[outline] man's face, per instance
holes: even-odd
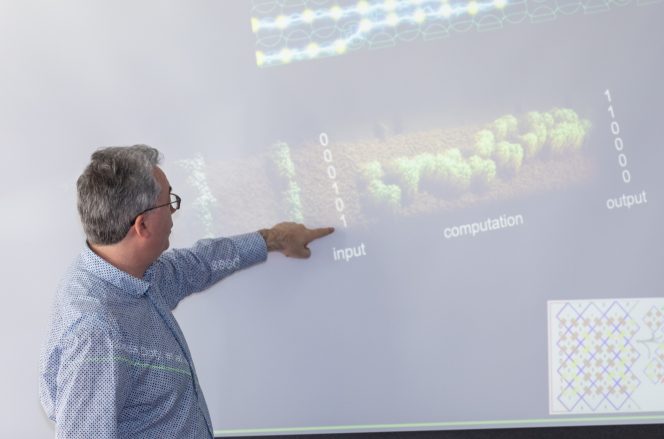
[[[172,213],[176,210],[171,206],[165,206],[152,210],[146,218],[146,222],[150,228],[153,234],[155,250],[160,254],[169,247],[169,238],[173,224],[172,217]],[[165,174],[159,167],[155,167],[154,174],[161,187],[161,191],[157,200],[156,205],[162,205],[170,202],[170,196],[171,188],[168,180]]]

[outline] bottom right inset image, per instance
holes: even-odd
[[[649,412],[664,410],[664,298],[644,298],[638,299],[574,300],[548,302],[549,384],[549,409],[551,414],[571,414]]]

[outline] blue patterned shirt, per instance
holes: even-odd
[[[40,399],[48,417],[56,423],[56,438],[183,438],[192,439],[213,437],[213,428],[187,343],[171,311],[188,294],[203,290],[233,272],[265,260],[267,256],[266,244],[260,234],[253,233],[229,238],[201,240],[192,249],[177,249],[166,252],[148,268],[143,279],[136,278],[112,266],[88,248],[77,257],[58,288],[49,336],[42,354],[40,377]]]

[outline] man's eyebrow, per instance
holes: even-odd
[[[172,186],[169,185],[169,194],[172,190]]]

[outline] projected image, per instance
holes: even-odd
[[[453,33],[498,30],[509,24],[545,22],[566,15],[597,13],[634,3],[630,0],[621,2],[586,0],[541,1],[525,0],[362,0],[358,1],[316,0],[292,2],[281,0],[254,0],[251,23],[252,29],[256,36],[256,62],[259,67],[287,64],[291,62],[341,55],[351,51],[389,47],[404,42],[444,38]],[[636,0],[634,4],[645,5],[662,0]]]
[[[659,62],[652,57],[657,20],[645,1],[540,0],[402,1],[256,0],[244,6],[245,18],[251,8],[252,30],[241,49],[245,61],[242,81],[231,80],[206,111],[213,122],[202,145],[179,155],[170,177],[184,201],[178,220],[192,237],[232,235],[287,220],[338,228],[328,240],[317,244],[306,271],[291,271],[291,261],[271,257],[268,286],[237,276],[243,294],[217,295],[189,317],[194,327],[203,314],[233,336],[219,346],[201,334],[199,349],[209,352],[206,374],[214,386],[214,423],[220,435],[239,435],[564,425],[662,420],[664,379],[664,304],[661,299],[624,298],[657,295],[661,277],[659,249],[647,249],[661,217],[656,199],[661,174],[656,116],[662,100],[655,85]],[[431,53],[426,39],[452,37]],[[320,64],[295,62],[337,55]],[[233,95],[233,111],[219,112]],[[367,51],[410,43],[396,50]],[[210,69],[212,79],[225,69]]]
[[[664,410],[664,400],[661,396],[664,389],[664,300],[660,299],[549,302],[550,396],[550,414],[591,413],[608,413]]]
[[[529,429],[664,423],[664,202],[663,88],[664,56],[664,0],[226,0],[133,2],[130,14],[122,2],[6,2],[0,3],[0,99],[0,137],[7,153],[4,190],[6,253],[26,271],[6,278],[10,301],[25,309],[2,321],[28,336],[6,364],[16,386],[4,392],[26,400],[11,412],[24,413],[50,432],[26,432],[24,418],[16,416],[15,437],[44,437],[55,433],[23,384],[35,381],[36,355],[45,339],[38,322],[47,317],[49,301],[95,311],[105,304],[129,307],[155,297],[152,289],[142,296],[88,303],[66,293],[58,282],[78,255],[92,255],[76,212],[76,182],[96,148],[147,143],[161,151],[160,167],[180,200],[167,241],[169,250],[192,248],[199,240],[246,234],[290,220],[312,228],[334,227],[334,233],[311,242],[309,258],[302,260],[272,250],[266,257],[260,237],[203,242],[198,274],[171,281],[165,322],[187,338],[180,353],[146,337],[127,344],[118,331],[120,351],[139,351],[145,367],[184,379],[203,432],[219,437],[365,433],[486,429],[470,436],[510,436],[497,429]],[[192,262],[190,251],[173,251],[160,258],[176,276]],[[114,326],[111,314],[105,320],[80,318],[76,323],[91,330]],[[161,199],[149,205],[146,218],[169,218]],[[147,268],[116,261],[129,278]],[[32,264],[19,264],[41,242],[39,256]],[[223,277],[219,283],[183,298],[205,282]],[[238,260],[256,265],[233,274]],[[234,254],[212,261],[215,248]],[[136,407],[118,405],[124,420]],[[74,361],[77,354],[64,350],[62,360]],[[137,282],[120,282],[123,292]]]
[[[336,143],[324,132],[316,143],[294,147],[282,142],[275,143],[267,154],[230,162],[206,162],[200,157],[182,161],[180,165],[188,172],[188,181],[198,192],[194,205],[207,232],[212,233],[212,223],[220,222],[233,229],[253,224],[264,224],[281,218],[318,223],[341,221],[345,225],[366,225],[387,216],[411,216],[466,207],[481,203],[505,200],[535,192],[565,187],[589,179],[594,172],[593,162],[584,149],[592,124],[571,109],[555,108],[548,111],[535,111],[520,115],[504,115],[483,126],[454,129],[438,129]],[[232,205],[250,199],[253,207]],[[233,198],[216,203],[225,194],[233,194]],[[217,206],[224,206],[224,212],[217,211]]]
[[[564,169],[559,165],[562,158],[567,161],[580,151],[590,127],[590,121],[580,119],[572,109],[555,109],[549,112],[531,112],[519,118],[512,115],[503,116],[478,131],[464,130],[457,136],[447,136],[445,131],[425,133],[421,136],[399,136],[388,140],[379,148],[382,159],[364,162],[359,165],[359,188],[367,204],[405,214],[443,207],[463,206],[483,199],[508,197],[513,193],[538,187],[550,180],[560,179],[569,182],[582,178],[585,173],[577,168],[568,176],[563,177]],[[405,144],[410,155],[399,155]]]

